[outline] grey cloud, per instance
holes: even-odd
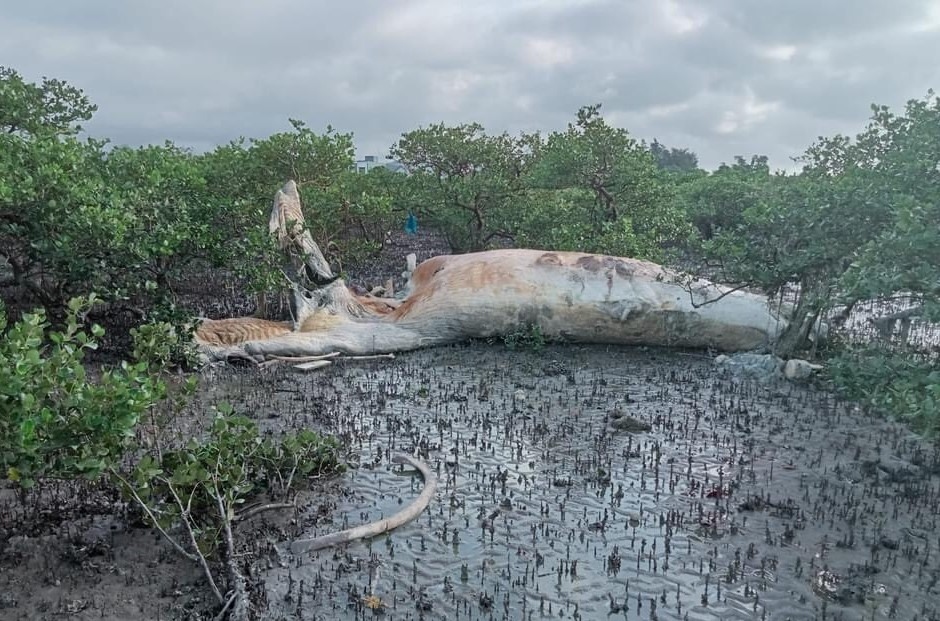
[[[756,40],[771,43],[797,43],[818,40],[840,39],[916,23],[925,17],[929,3],[922,0],[853,0],[849,2],[816,0],[788,0],[784,2],[741,2],[737,0],[716,0],[712,7],[721,18],[737,30],[748,34]]]
[[[311,48],[338,49],[356,39],[359,27],[368,26],[379,13],[366,3],[333,3],[271,0],[262,4],[249,0],[202,0],[195,2],[184,0],[168,0],[158,3],[122,2],[118,0],[90,0],[64,3],[53,0],[34,0],[28,3],[16,3],[4,8],[5,18],[13,22],[38,24],[64,32],[105,36],[124,46],[152,45],[176,51],[198,53],[202,56],[266,60],[281,60],[309,52]]]
[[[706,167],[751,153],[767,153],[774,165],[785,167],[820,134],[853,133],[863,128],[873,101],[896,106],[940,83],[940,70],[931,58],[940,46],[940,23],[931,31],[927,1],[829,3],[805,0],[783,3],[674,0],[482,1],[462,4],[420,0],[385,3],[343,3],[295,0],[138,3],[98,0],[65,3],[36,0],[7,6],[0,28],[0,58],[33,80],[47,74],[83,87],[100,108],[88,131],[128,144],[172,141],[201,150],[243,136],[263,136],[288,129],[287,117],[300,118],[316,130],[331,124],[341,131],[355,131],[359,152],[383,155],[402,132],[433,122],[480,122],[491,131],[561,130],[582,104],[601,102],[610,119],[627,127],[637,137],[695,150]]]

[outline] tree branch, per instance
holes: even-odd
[[[244,577],[239,570],[236,564],[235,546],[231,526],[232,522],[229,518],[227,508],[223,500],[222,495],[218,488],[217,482],[213,477],[213,494],[215,498],[219,515],[223,528],[226,551],[226,563],[233,593],[233,610],[232,617],[237,620],[248,619],[248,599]]]
[[[196,553],[196,559],[202,567],[212,590],[220,605],[224,605],[226,601],[219,589],[215,581],[207,560],[199,548],[192,526],[190,515],[189,506],[183,504],[181,499],[170,481],[164,478],[160,478],[167,486],[182,513],[182,522]]]
[[[292,503],[271,503],[253,507],[246,510],[233,516],[232,521],[234,523],[241,522],[264,512],[272,510],[289,509],[293,509],[297,507]]]
[[[719,296],[709,300],[706,295],[706,301],[697,304],[694,299],[694,293],[692,287],[692,281],[690,280],[683,285],[683,287],[689,294],[690,303],[692,307],[697,309],[716,302],[730,295],[747,287],[750,283],[741,283],[720,294]]]
[[[130,492],[139,506],[145,511],[154,526],[169,543],[182,555],[186,558],[194,562],[198,562],[198,557],[188,552],[162,528],[157,519],[147,504],[143,501],[129,482],[113,469],[110,469],[111,474],[121,481]]]

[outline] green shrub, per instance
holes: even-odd
[[[238,513],[248,499],[263,493],[282,501],[300,484],[314,475],[337,472],[342,468],[339,459],[340,445],[334,438],[322,436],[310,430],[303,430],[276,440],[261,435],[254,421],[236,414],[229,404],[221,404],[215,410],[215,418],[208,438],[204,440],[192,439],[184,447],[145,455],[125,482],[126,488],[147,511],[155,525],[165,530],[184,519],[197,537],[200,553],[207,554],[219,544],[219,532],[225,521],[237,522],[241,517]]]
[[[846,349],[830,360],[831,375],[836,385],[852,398],[858,399],[869,406],[912,424],[915,428],[928,434],[935,435],[940,431],[940,369],[935,360],[907,351],[894,351],[875,346]]]
[[[155,373],[173,367],[184,368],[194,368],[198,362],[198,353],[192,339],[193,330],[192,326],[179,327],[169,322],[153,322],[144,324],[130,330],[133,342],[132,354],[134,360],[143,360],[148,362]]]
[[[9,327],[0,313],[0,473],[23,488],[30,488],[42,479],[96,478],[119,462],[134,438],[136,426],[142,414],[166,395],[166,384],[150,373],[147,362],[123,363],[116,369],[105,370],[96,378],[89,377],[83,364],[84,353],[95,348],[104,332],[100,326],[92,326],[90,334],[81,329],[79,319],[95,301],[95,296],[70,300],[64,328],[60,331],[52,330],[43,310],[28,314]]]
[[[531,150],[536,146],[537,137],[523,135],[517,138],[504,133],[500,135],[487,134],[482,126],[476,123],[451,126],[436,124],[405,133],[391,151],[392,156],[404,164],[411,173],[401,190],[410,193],[418,216],[445,236],[452,249],[457,252],[479,251],[488,248],[494,240],[508,236],[507,223],[525,189],[524,174],[531,160]]]

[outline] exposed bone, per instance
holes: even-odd
[[[287,356],[279,356],[275,355],[270,357],[271,359],[284,362],[295,363],[303,363],[333,358],[341,355],[340,352],[332,352],[327,354],[312,356],[293,357]]]
[[[423,476],[425,485],[420,495],[407,507],[390,517],[372,523],[319,537],[313,539],[299,540],[292,542],[291,549],[294,553],[305,551],[314,551],[366,538],[374,537],[391,531],[417,518],[427,507],[434,495],[436,488],[436,477],[428,466],[422,461],[407,455],[396,455],[392,457],[392,463],[408,463],[419,471]]]
[[[331,366],[332,362],[328,360],[317,360],[309,362],[293,365],[293,368],[302,371],[310,371],[319,369],[327,366]]]
[[[704,280],[692,282],[693,297],[671,270],[645,261],[574,252],[511,249],[435,257],[413,267],[402,300],[355,294],[339,279],[311,290],[296,285],[294,329],[284,329],[284,324],[254,320],[249,330],[236,330],[238,320],[226,320],[226,333],[248,335],[240,342],[210,338],[218,331],[211,320],[202,323],[196,333],[196,340],[204,354],[213,359],[237,350],[256,358],[315,356],[337,351],[352,356],[392,353],[477,338],[489,338],[536,327],[547,340],[574,342],[670,346],[737,351],[770,346],[787,326],[765,296],[743,291],[732,291]],[[272,221],[300,205],[294,184],[290,181],[276,198]],[[316,245],[304,230],[301,242],[312,250]],[[409,255],[409,268],[416,261]]]
[[[395,359],[395,355],[392,353],[385,354],[367,355],[349,356],[345,356],[339,360],[345,360],[364,361],[382,359]]]
[[[417,255],[414,253],[409,253],[406,258],[406,270],[402,272],[401,277],[407,281],[409,281],[416,268],[417,264]]]

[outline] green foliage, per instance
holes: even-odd
[[[744,212],[760,202],[767,185],[772,180],[766,156],[753,156],[750,163],[739,157],[734,165],[729,166],[724,164],[711,174],[695,176],[677,187],[677,200],[702,238],[708,241],[721,231],[733,231],[742,223]]]
[[[522,325],[516,330],[507,334],[503,335],[503,341],[507,348],[511,350],[523,349],[538,352],[544,348],[546,341],[539,325],[534,323]]]
[[[591,214],[594,202],[592,194],[587,190],[576,188],[567,188],[558,190],[532,189],[520,201],[520,206],[511,216],[511,226],[514,233],[516,243],[521,247],[569,251],[582,251],[593,246],[594,229],[591,224]]]
[[[50,131],[27,135],[15,133],[0,135],[0,243],[0,252],[12,265],[14,279],[50,312],[62,308],[70,297],[97,290],[107,302],[118,301],[146,308],[153,305],[169,306],[173,280],[196,259],[228,260],[228,256],[213,256],[209,249],[226,248],[206,219],[211,207],[205,200],[205,183],[194,166],[195,156],[168,144],[162,147],[104,149],[104,142],[80,141],[68,135]]]
[[[150,279],[165,287],[174,269],[179,270],[181,262],[198,258],[220,240],[214,237],[208,222],[203,220],[208,210],[205,203],[206,183],[196,165],[196,156],[168,142],[163,146],[148,146],[135,149],[124,147],[113,148],[107,155],[104,181],[107,187],[117,194],[121,203],[131,220],[130,234],[117,249],[125,252],[134,269],[143,271],[144,280]]]
[[[654,139],[648,148],[655,159],[657,164],[662,170],[672,173],[690,174],[699,171],[697,154],[687,149],[667,148],[661,143]]]
[[[672,190],[649,150],[632,138],[626,130],[610,126],[600,114],[600,105],[583,107],[578,113],[576,123],[569,125],[566,131],[551,134],[541,149],[530,173],[529,182],[533,188],[552,189],[579,189],[590,193],[592,201],[582,206],[586,215],[573,224],[581,238],[583,231],[588,233],[580,250],[658,260],[662,260],[664,248],[686,237],[687,228],[683,214],[671,197]],[[557,201],[551,201],[548,206],[557,206]]]
[[[188,327],[180,327],[169,322],[153,322],[143,324],[130,330],[133,342],[132,349],[132,359],[147,361],[151,369],[155,373],[174,367],[183,368],[194,368],[198,362],[198,352],[192,339],[194,328],[191,323]]]
[[[834,185],[802,176],[776,176],[767,180],[752,196],[754,201],[742,211],[738,225],[720,230],[704,247],[723,260],[732,279],[752,283],[769,292],[776,292],[786,284],[799,283],[806,289],[828,288],[841,270],[843,261],[858,245],[859,237],[867,233],[860,227],[855,238],[842,234],[851,224],[844,221],[853,210],[852,202]]]
[[[51,134],[56,135],[74,135],[81,129],[79,122],[89,120],[97,107],[91,104],[81,90],[75,88],[60,80],[44,78],[41,85],[26,82],[15,70],[0,65],[0,133],[23,135]]]
[[[809,151],[811,173],[832,179],[840,179],[854,190],[857,224],[847,224],[849,234],[864,226],[871,230],[859,239],[859,244],[837,282],[844,301],[883,299],[902,293],[911,299],[925,320],[940,321],[940,204],[940,100],[932,92],[925,99],[909,101],[903,114],[895,114],[882,106],[874,106],[871,124],[853,141],[840,137],[818,143]],[[924,352],[871,346],[844,351],[832,361],[834,381],[850,394],[874,407],[911,422],[917,428],[935,435],[940,429],[940,377],[936,357]]]
[[[334,473],[341,469],[338,441],[307,430],[288,435],[278,441],[262,436],[253,420],[235,414],[230,405],[219,405],[207,440],[192,439],[184,447],[154,455],[145,455],[130,476],[124,479],[126,491],[145,507],[157,526],[165,530],[185,519],[198,540],[200,554],[208,554],[219,544],[219,534],[225,522],[236,522],[242,517],[238,512],[249,499],[263,492],[280,499],[312,476]]]
[[[129,234],[130,216],[108,199],[101,172],[103,157],[100,144],[46,134],[31,136],[3,133],[0,137],[0,251],[12,267],[14,279],[33,293],[37,301],[47,307],[64,305],[79,286],[86,292],[95,289],[101,278],[106,278],[98,266],[106,261],[108,252]]]
[[[749,169],[731,170],[688,184],[683,193],[693,214],[706,213],[715,231],[704,247],[706,259],[722,266],[724,279],[759,287],[772,294],[787,285],[798,285],[799,297],[790,327],[778,345],[780,353],[787,354],[803,346],[813,320],[835,304],[887,297],[903,291],[921,302],[927,315],[934,312],[940,284],[940,229],[936,226],[940,213],[940,172],[935,165],[940,158],[940,103],[936,99],[909,102],[904,115],[896,116],[883,107],[875,107],[871,124],[854,141],[842,136],[819,140],[805,153],[803,171],[797,176],[775,176],[764,182],[753,183],[754,178],[766,176],[760,161]],[[704,197],[706,203],[720,198],[726,194],[737,224],[722,220],[700,208],[696,201]]]
[[[391,153],[413,172],[408,182],[420,216],[445,234],[456,252],[487,248],[496,239],[510,239],[522,246],[575,250],[661,259],[665,248],[685,237],[688,229],[682,213],[671,198],[671,185],[647,148],[630,137],[626,130],[610,127],[599,114],[599,105],[581,109],[577,121],[564,132],[551,134],[545,142],[538,134],[514,138],[507,135],[489,136],[478,123],[453,126],[435,125],[404,134]]]
[[[744,210],[737,227],[721,230],[704,244],[706,255],[721,266],[721,279],[756,287],[774,296],[789,286],[795,286],[797,298],[787,330],[776,345],[779,355],[788,355],[806,346],[810,330],[816,320],[840,300],[839,281],[850,261],[862,244],[871,239],[877,230],[874,214],[866,220],[860,213],[861,192],[845,179],[827,179],[804,174],[797,176],[775,176],[759,190],[755,202]]]
[[[300,188],[309,187],[326,188],[332,185],[340,174],[349,170],[354,162],[353,157],[354,149],[351,134],[339,134],[329,125],[324,134],[317,134],[309,128],[302,121],[291,119],[289,121],[294,131],[275,134],[265,139],[252,140],[251,153],[261,171],[262,178],[279,180],[279,184],[288,179],[294,179]]]
[[[833,380],[848,396],[909,423],[920,431],[933,435],[940,433],[940,371],[935,360],[907,351],[893,351],[873,346],[848,349],[830,360],[830,368]]]
[[[245,500],[262,493],[282,499],[309,477],[340,470],[338,441],[304,430],[277,440],[261,436],[254,421],[235,415],[229,406],[218,407],[208,440],[190,440],[185,446],[171,449],[163,445],[167,437],[156,417],[151,417],[146,452],[129,475],[123,471],[126,455],[137,448],[140,417],[169,392],[159,373],[175,357],[185,341],[170,323],[145,324],[134,331],[134,353],[142,359],[134,364],[122,363],[118,369],[104,370],[95,378],[89,377],[83,364],[84,353],[95,348],[104,330],[93,325],[90,335],[81,329],[81,321],[96,301],[96,297],[70,300],[62,331],[52,331],[43,311],[36,311],[8,327],[2,303],[0,307],[0,473],[25,491],[43,480],[109,477],[138,504],[157,529],[185,556],[200,563],[220,604],[226,601],[205,558],[223,543],[233,590],[243,590],[243,581],[234,562],[233,524],[257,511],[291,506],[274,504],[245,509]],[[183,545],[166,531],[172,525],[181,525],[189,538]],[[180,395],[190,394],[196,382],[187,381]]]
[[[262,178],[261,163],[253,156],[244,139],[239,139],[202,156],[198,163],[205,180],[208,194],[219,208],[207,221],[209,226],[223,240],[218,247],[222,254],[215,263],[223,265],[252,292],[274,290],[284,284],[278,269],[283,258],[270,238],[266,225],[269,218],[272,199],[279,185],[276,181]]]
[[[488,135],[480,124],[472,123],[450,127],[439,124],[405,133],[391,151],[392,156],[404,164],[412,173],[408,181],[419,216],[444,233],[453,249],[459,252],[485,249],[495,238],[512,236],[506,224],[525,188],[524,175],[539,144],[538,136],[511,137],[507,134]]]
[[[593,252],[617,256],[653,256],[661,254],[661,249],[650,245],[652,240],[641,235],[633,225],[632,217],[624,215],[613,221],[593,222],[593,215],[596,204],[591,192],[582,188],[567,188],[558,190],[530,190],[520,202],[520,207],[512,214],[511,227],[516,243],[523,247],[582,252]]]
[[[96,478],[119,461],[134,438],[136,426],[142,414],[166,395],[165,383],[149,373],[147,362],[123,364],[117,369],[103,371],[98,378],[89,378],[82,363],[85,352],[96,348],[104,329],[93,325],[90,335],[80,327],[80,318],[95,301],[94,295],[87,299],[75,299],[70,301],[63,331],[52,331],[41,310],[27,315],[8,328],[4,317],[0,314],[0,448],[0,470],[6,478],[27,489],[42,479]]]
[[[368,181],[351,176],[352,142],[349,134],[316,134],[299,121],[291,121],[294,130],[259,140],[234,142],[202,156],[172,145],[105,149],[105,142],[76,139],[77,121],[89,119],[95,109],[80,91],[58,80],[46,80],[40,85],[26,83],[14,71],[0,69],[0,256],[11,264],[14,281],[50,312],[57,312],[73,296],[96,290],[106,300],[141,310],[152,318],[177,322],[185,320],[176,307],[175,288],[194,268],[223,268],[257,292],[283,286],[279,254],[265,227],[273,194],[286,179],[296,179],[304,196],[308,222],[315,238],[328,242],[354,228],[363,239],[350,253],[379,248],[384,240],[384,230],[391,217],[392,199],[382,192],[395,182],[371,177]]]
[[[384,247],[388,232],[398,227],[407,210],[402,203],[406,196],[404,185],[408,181],[404,175],[379,167],[362,174],[347,170],[337,175],[335,182],[329,189],[304,192],[308,202],[313,201],[310,211],[314,213],[328,212],[335,221],[330,232],[320,230],[327,256],[336,260],[342,265],[361,260],[378,252]]]
[[[229,143],[204,156],[201,163],[212,195],[226,204],[226,210],[212,227],[226,233],[229,244],[243,259],[228,263],[235,273],[248,280],[254,290],[261,291],[284,285],[278,273],[281,257],[269,240],[263,224],[267,222],[272,197],[286,180],[293,179],[298,185],[305,212],[306,225],[328,259],[344,264],[375,252],[381,248],[395,212],[395,193],[401,182],[399,176],[381,168],[360,176],[353,171],[353,146],[351,134],[338,133],[330,126],[324,134],[317,134],[300,121],[290,119],[293,131],[278,133],[263,139],[239,140]]]
[[[931,92],[926,99],[909,101],[903,114],[895,114],[882,106],[873,106],[873,116],[869,125],[853,144],[844,141],[832,141],[816,146],[810,153],[817,168],[824,166],[835,175],[847,177],[854,180],[860,207],[854,217],[873,230],[866,236],[840,282],[848,299],[866,299],[888,297],[900,291],[910,294],[923,308],[925,316],[940,321],[940,214],[940,99]]]

